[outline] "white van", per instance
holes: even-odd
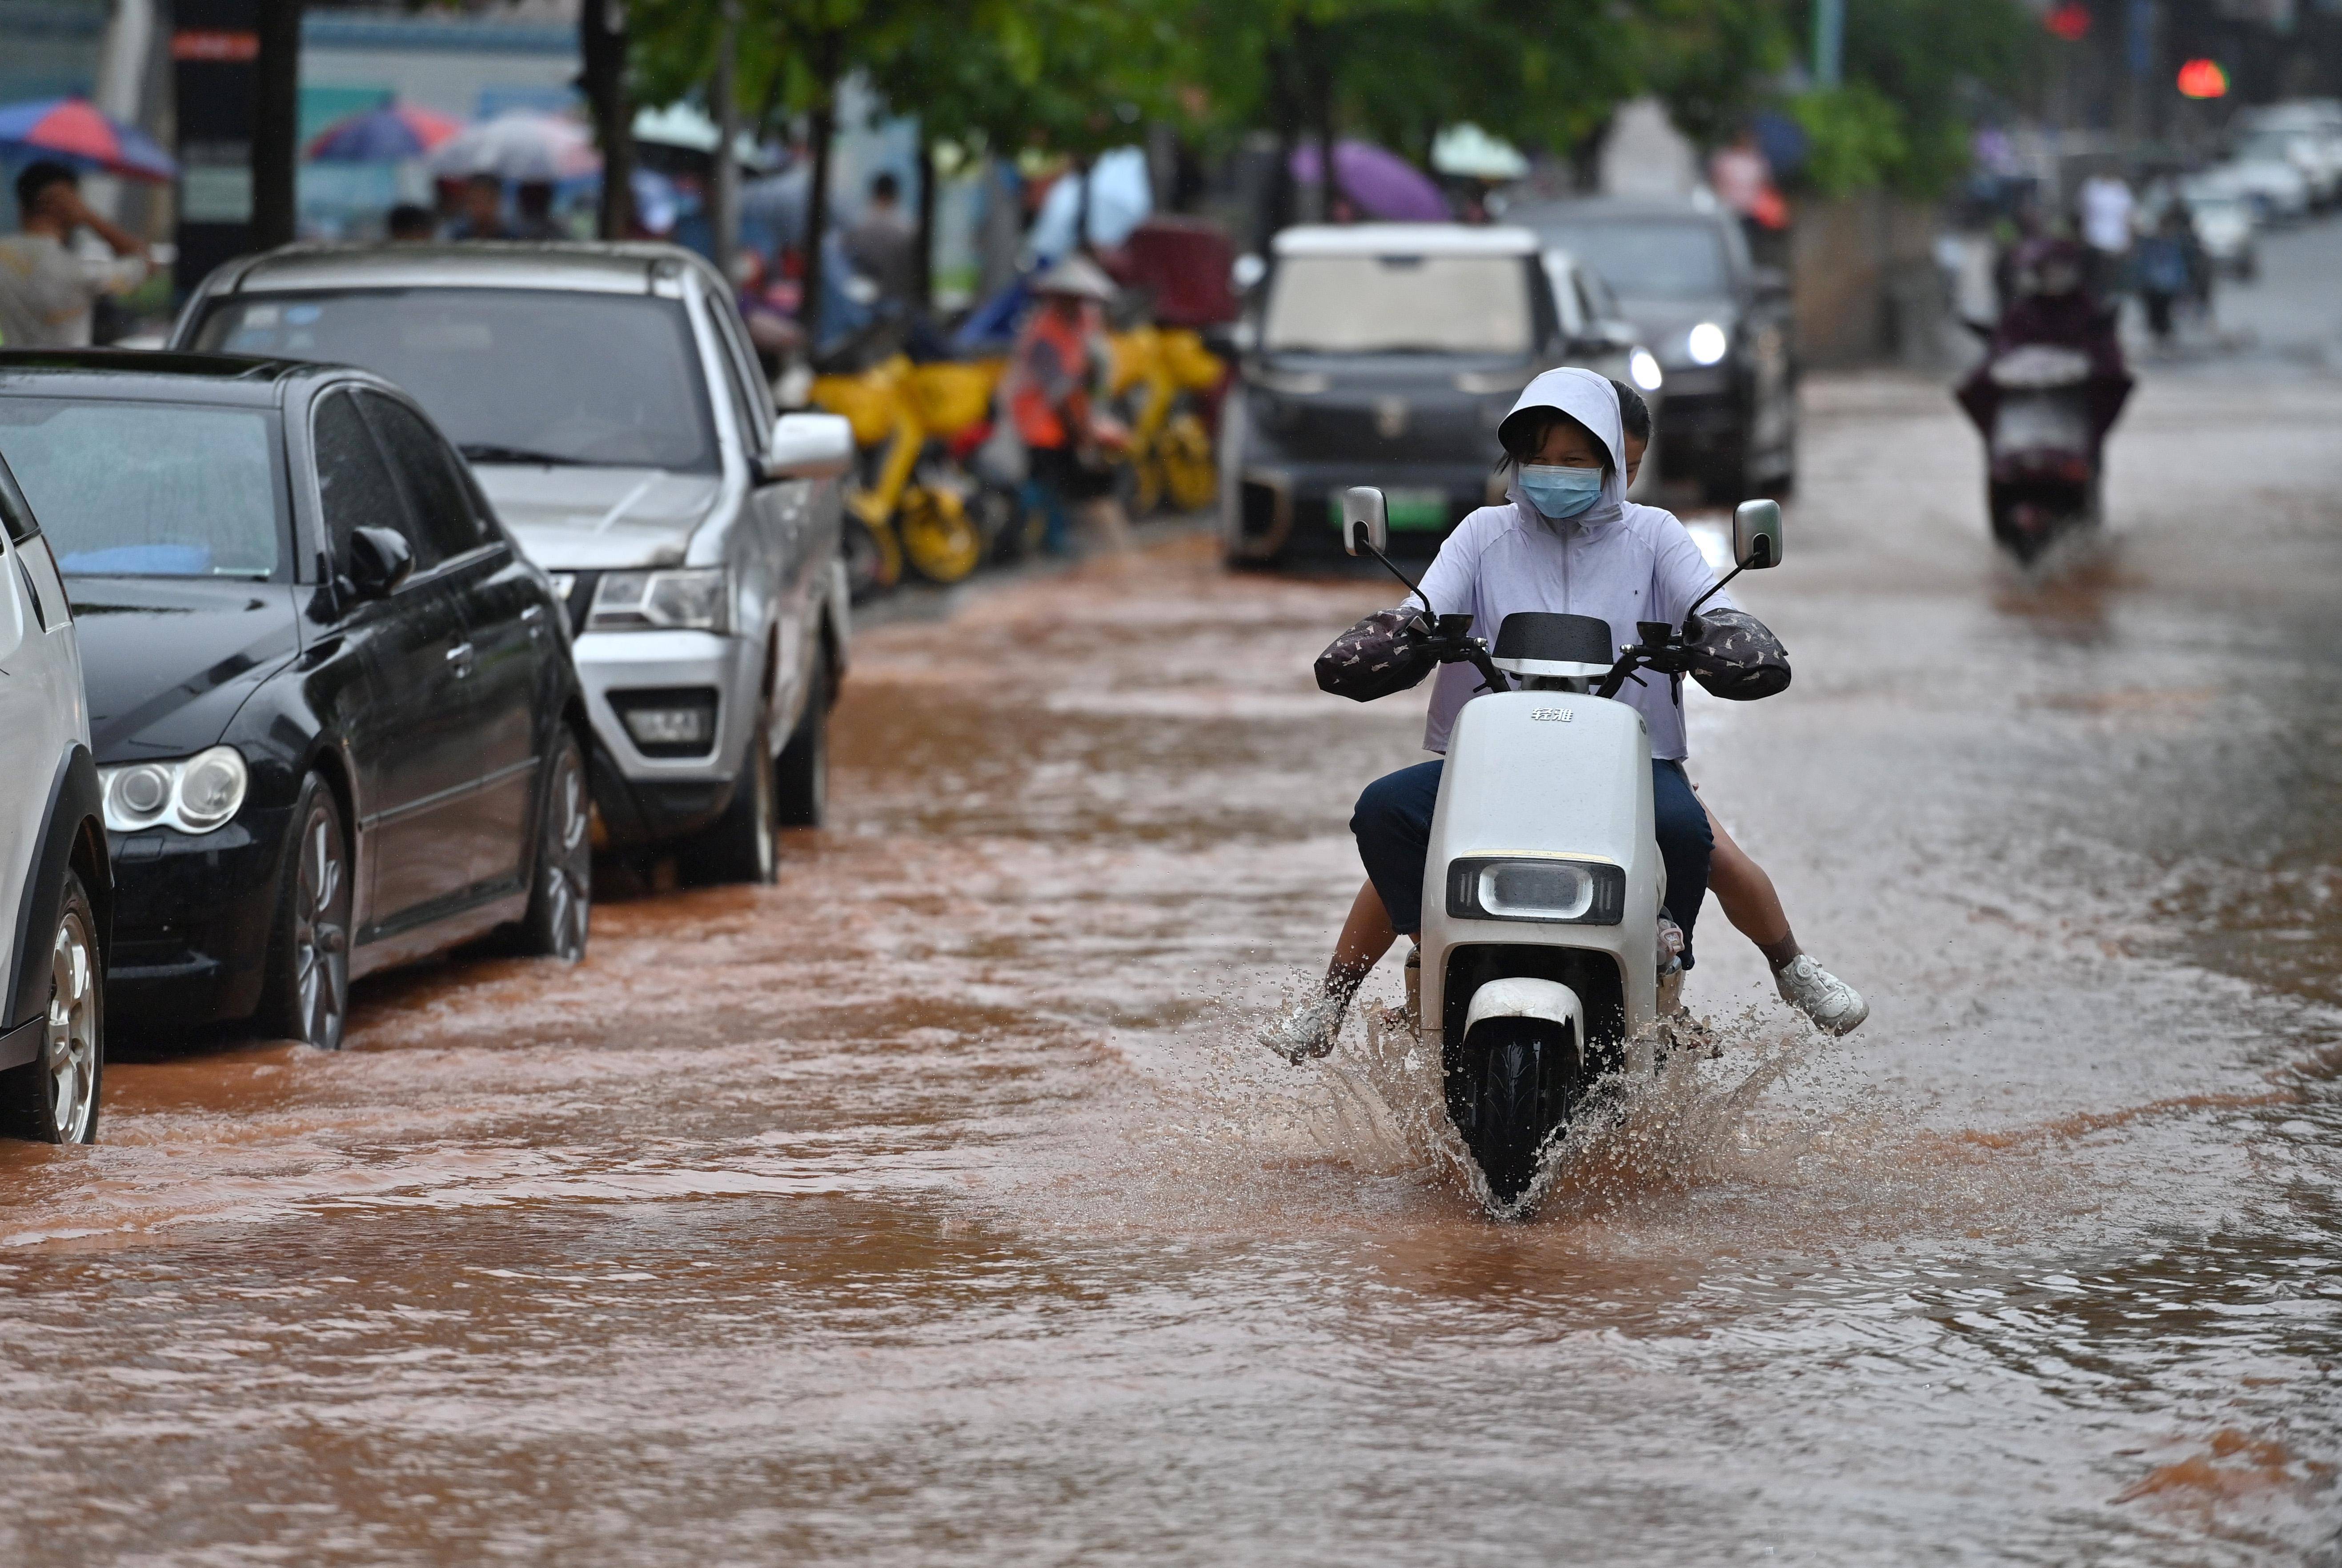
[[[95,1143],[104,1058],[103,984],[113,883],[81,666],[71,614],[55,561],[14,476],[0,460],[0,1134],[54,1143]]]

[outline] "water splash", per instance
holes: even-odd
[[[1817,1056],[1829,1041],[1816,1033],[1767,1026],[1751,1009],[1722,1024],[1702,1019],[1656,1025],[1628,1055],[1656,1062],[1649,1070],[1613,1073],[1596,1084],[1570,1124],[1547,1144],[1529,1187],[1511,1201],[1497,1198],[1448,1116],[1438,1055],[1415,1037],[1403,1009],[1367,1007],[1340,1051],[1319,1065],[1326,1094],[1308,1117],[1309,1132],[1327,1155],[1365,1172],[1389,1172],[1414,1166],[1436,1169],[1457,1183],[1492,1219],[1516,1223],[1538,1216],[1566,1220],[1605,1216],[1650,1198],[1728,1183],[1795,1179],[1798,1164],[1821,1150],[1843,1149],[1893,1117],[1874,1101],[1831,1112],[1801,1112],[1768,1100],[1768,1092]]]

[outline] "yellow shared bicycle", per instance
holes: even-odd
[[[1191,512],[1209,506],[1216,496],[1216,476],[1211,438],[1199,406],[1200,399],[1218,386],[1225,372],[1224,363],[1206,347],[1199,335],[1190,329],[1144,325],[1113,335],[1112,394],[1131,411],[1131,442],[1126,460],[1132,470],[1131,509],[1135,514],[1147,514],[1166,506]]]
[[[816,377],[810,392],[815,405],[847,418],[862,452],[862,482],[847,494],[849,566],[857,597],[893,587],[906,566],[929,581],[946,584],[966,579],[985,557],[986,541],[966,504],[971,484],[950,459],[946,445],[951,436],[987,417],[997,364],[937,363],[920,366],[898,354],[860,373]]]

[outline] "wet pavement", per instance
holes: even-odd
[[[1336,630],[1389,596],[1368,584],[1225,575],[1192,533],[1125,564],[974,589],[862,634],[836,730],[836,825],[790,838],[783,884],[604,903],[584,967],[454,960],[363,984],[346,1054],[240,1042],[181,1052],[121,1042],[95,1150],[0,1149],[0,1557],[35,1563],[2334,1563],[2342,1513],[2342,380],[2261,345],[2157,363],[2113,444],[2109,540],[2033,580],[2004,568],[1985,539],[1977,445],[1939,386],[1901,376],[1815,379],[1787,565],[1742,594],[1792,649],[1795,687],[1757,705],[1694,700],[1694,777],[1780,886],[1807,946],[1870,994],[1872,1022],[1839,1043],[1801,1032],[1712,904],[1690,994],[1726,1047],[1650,1086],[1526,1225],[1484,1219],[1455,1171],[1425,1065],[1363,1019],[1326,1066],[1289,1070],[1246,1036],[1325,950],[1359,873],[1343,824],[1360,784],[1416,757],[1419,697],[1358,708],[1316,693],[1307,664]],[[2270,321],[2323,319],[2338,239],[2326,229],[2269,241]]]

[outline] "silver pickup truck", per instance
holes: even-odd
[[[839,547],[840,488],[854,451],[846,421],[818,413],[778,416],[727,287],[702,257],[669,245],[484,245],[285,248],[226,264],[197,288],[173,330],[171,348],[351,363],[385,376],[410,393],[468,459],[505,525],[564,594],[575,636],[575,657],[596,734],[594,798],[610,844],[672,846],[687,880],[771,882],[776,873],[776,826],[818,824],[826,808],[826,718],[847,660],[847,593]]]

